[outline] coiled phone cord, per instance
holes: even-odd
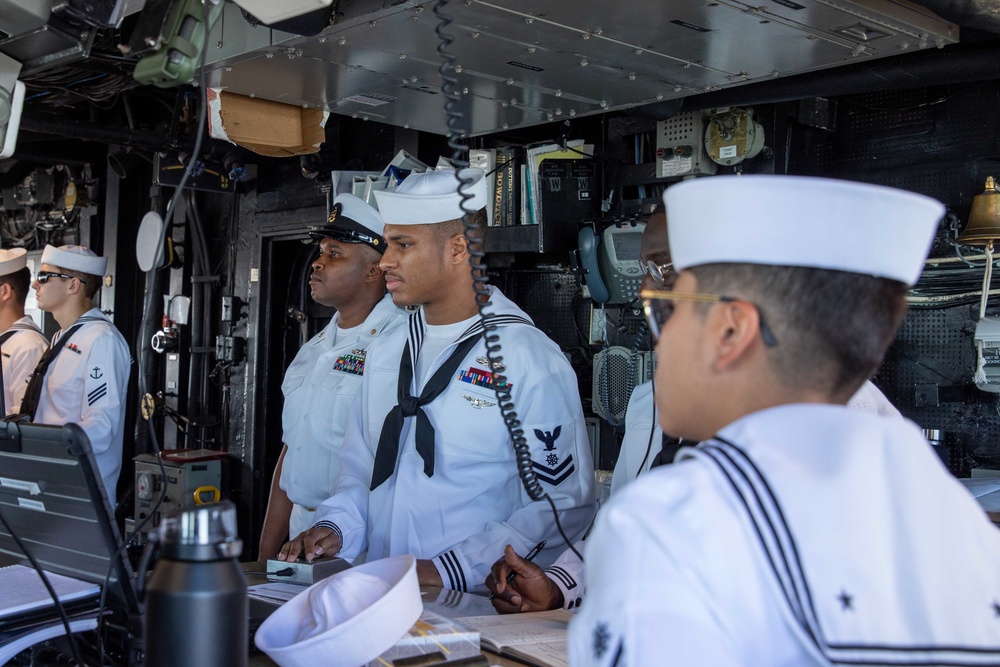
[[[491,292],[487,287],[489,280],[482,239],[476,237],[477,226],[470,218],[476,211],[468,207],[473,195],[467,191],[474,180],[460,175],[460,170],[469,166],[467,156],[468,148],[463,142],[469,134],[463,126],[465,115],[461,109],[462,93],[458,87],[454,54],[448,51],[455,39],[446,31],[454,19],[444,11],[450,0],[437,0],[432,11],[438,20],[435,32],[439,40],[437,51],[442,60],[439,70],[443,82],[442,91],[446,101],[445,105],[448,145],[452,152],[451,161],[456,170],[456,176],[459,182],[458,192],[462,199],[464,233],[468,244],[470,270],[476,295],[476,305],[485,330],[484,339],[489,370],[494,373],[493,386],[501,414],[513,444],[518,474],[529,497],[535,501],[546,500],[550,505],[558,532],[564,541],[582,561],[583,557],[570,540],[562,527],[554,501],[542,487],[535,473],[528,443],[505,377],[494,369],[502,368],[502,352],[498,328],[494,322],[495,314],[487,311]]]

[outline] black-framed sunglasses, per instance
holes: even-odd
[[[657,264],[651,260],[644,260],[643,265],[644,273],[657,283],[665,285],[669,285],[677,278],[677,273],[674,268],[673,262],[669,262],[662,264]]]
[[[45,284],[52,278],[72,279],[77,278],[81,283],[86,284],[86,280],[78,277],[62,273],[47,271],[39,271],[36,277],[37,282],[40,284]]]
[[[766,323],[764,315],[759,306],[741,298],[723,295],[702,293],[693,293],[653,290],[642,290],[640,296],[643,300],[644,310],[650,331],[654,337],[659,337],[661,331],[673,313],[675,301],[687,301],[705,303],[728,303],[740,301],[751,304],[757,310],[762,340],[767,347],[775,347],[778,343],[773,333]]]

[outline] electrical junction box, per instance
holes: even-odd
[[[680,113],[656,124],[656,178],[682,178],[686,176],[711,175],[716,173],[718,167],[708,156],[704,147],[704,141],[706,126],[706,115],[700,111]]]
[[[136,526],[151,513],[161,493],[165,496],[153,517],[143,528],[142,532],[147,533],[156,529],[164,513],[171,509],[187,508],[220,500],[222,480],[222,461],[228,457],[228,452],[201,449],[197,450],[164,450],[162,456],[166,479],[154,454],[141,454],[135,457],[135,499],[134,518]]]
[[[982,344],[982,352],[986,377],[986,382],[977,382],[977,387],[981,390],[993,393],[1000,393],[1000,317],[982,317],[978,323],[975,332],[975,341]]]

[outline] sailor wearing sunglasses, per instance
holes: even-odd
[[[20,411],[33,422],[59,425],[73,422],[81,426],[87,434],[111,504],[115,504],[117,482],[121,468],[126,396],[131,361],[127,342],[108,317],[93,305],[92,301],[103,283],[108,261],[87,248],[73,245],[57,247],[47,245],[43,252],[40,269],[33,284],[40,310],[52,313],[61,328],[53,337],[51,346],[38,363],[30,379]]]
[[[882,187],[823,179],[780,176],[713,177],[674,185],[665,193],[671,249],[679,276],[671,291],[644,291],[650,327],[657,336],[656,402],[663,430],[701,444],[681,450],[674,464],[650,471],[614,497],[602,511],[587,545],[587,600],[570,626],[570,663],[576,665],[653,665],[997,664],[1000,660],[1000,535],[968,492],[944,469],[914,423],[846,408],[846,402],[879,365],[906,310],[906,288],[917,281],[945,207],[925,196]]]

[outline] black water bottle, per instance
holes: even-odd
[[[160,558],[145,591],[144,638],[145,667],[245,667],[248,663],[248,603],[245,580],[237,562],[243,543],[237,536],[235,506],[228,500],[176,512],[166,517],[159,527]]]

